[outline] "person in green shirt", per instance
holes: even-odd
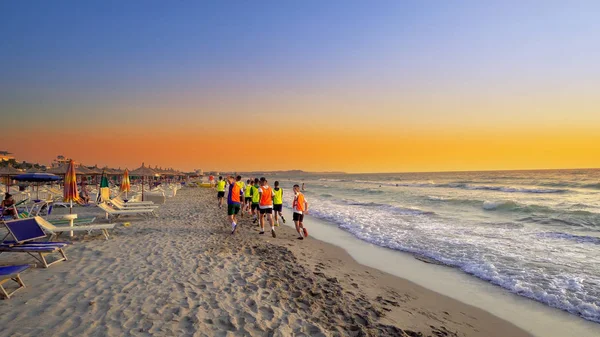
[[[283,190],[280,186],[279,188],[279,183],[280,182],[276,181],[274,183],[274,187],[273,191],[274,195],[273,202],[273,206],[274,216],[275,226],[279,226],[278,215],[278,213],[283,222],[284,223],[285,223],[285,219],[282,214],[283,202]]]
[[[218,181],[216,185],[217,192],[218,204],[219,209],[223,208],[222,207],[224,197],[225,193],[225,190],[227,182],[224,180],[222,176],[219,176]]]
[[[255,223],[258,221],[259,207],[260,195],[258,190],[260,186],[258,177],[254,179],[254,184],[252,187],[251,193],[252,197],[251,210],[252,214],[254,217],[253,223]]]
[[[245,186],[244,193],[245,196],[244,205],[245,212],[250,213],[250,209],[252,202],[252,193],[251,193],[253,185],[253,180],[249,179],[248,179]]]

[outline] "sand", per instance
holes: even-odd
[[[0,302],[0,336],[26,336],[41,335],[66,336],[320,336],[529,336],[526,332],[488,313],[428,290],[408,281],[358,264],[341,248],[310,238],[300,241],[291,227],[277,227],[277,238],[258,234],[258,229],[247,217],[241,221],[236,235],[230,235],[230,224],[225,221],[225,211],[217,209],[213,189],[183,189],[157,211],[159,218],[125,218],[132,226],[118,225],[107,242],[100,234],[76,236],[66,251],[69,260],[47,268],[32,268],[22,275],[27,287],[9,300]],[[35,263],[33,259],[21,254],[1,254],[0,264]],[[79,215],[93,214],[102,217],[99,208],[76,208]]]

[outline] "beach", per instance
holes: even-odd
[[[232,236],[223,211],[217,209],[213,189],[185,189],[159,208],[156,219],[125,219],[131,226],[118,225],[107,242],[99,235],[73,237],[73,244],[66,249],[69,260],[46,269],[34,267],[21,275],[28,287],[0,305],[2,336],[26,336],[44,334],[59,336],[291,336],[529,336],[524,331],[486,312],[428,290],[405,280],[356,263],[343,249],[315,239],[297,240],[293,229],[286,226],[277,227],[278,238],[258,235],[257,227],[247,218],[241,221],[236,235]],[[0,264],[29,263],[35,261],[20,254],[1,254]],[[104,221],[97,207],[76,208],[78,215],[94,214]]]

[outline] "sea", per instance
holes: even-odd
[[[369,243],[404,252],[457,269],[514,293],[579,316],[587,320],[600,323],[600,169],[568,170],[422,173],[283,175],[275,177],[288,192],[294,183],[305,184],[305,195],[310,205],[309,213]],[[291,193],[287,192],[288,197],[284,197],[285,207],[291,207]]]

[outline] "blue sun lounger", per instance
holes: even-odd
[[[14,239],[14,241],[3,241],[0,245],[0,254],[6,252],[22,252],[27,253],[40,262],[46,268],[55,263],[68,260],[63,250],[63,248],[69,244],[65,242],[36,242],[32,240],[46,238],[46,234],[34,218],[21,219],[3,222],[5,226]],[[62,257],[48,264],[45,256],[54,253],[59,253]]]
[[[0,294],[3,298],[8,299],[17,291],[20,289],[25,288],[25,284],[23,282],[20,277],[20,273],[29,268],[29,265],[16,265],[12,266],[0,266]],[[18,284],[18,288],[9,292],[4,288],[4,283],[12,280]]]

